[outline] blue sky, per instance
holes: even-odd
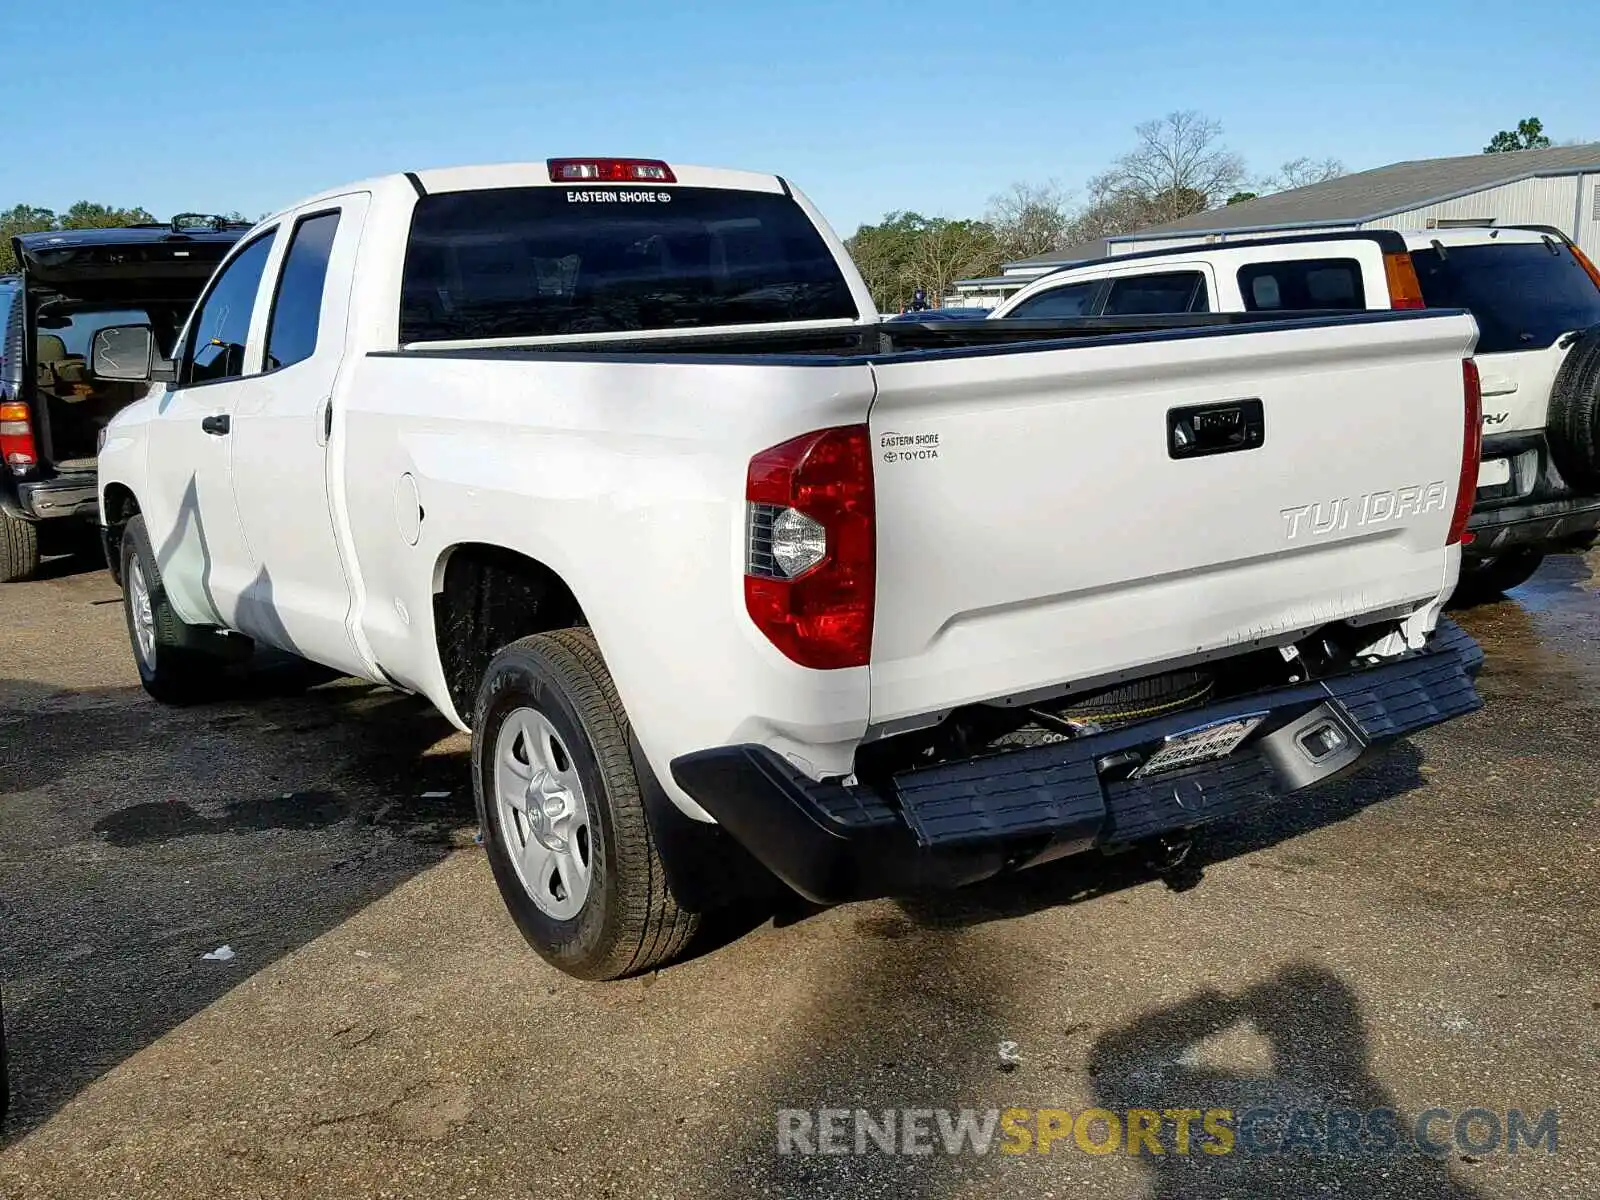
[[[0,178],[0,208],[24,201],[61,209],[80,199],[143,205],[163,218],[179,210],[263,212],[320,189],[371,174],[449,164],[609,153],[782,172],[806,190],[843,233],[894,208],[974,216],[1010,181],[1054,179],[1077,188],[1129,145],[1137,121],[1193,107],[1223,122],[1226,142],[1261,173],[1294,156],[1338,157],[1354,170],[1407,158],[1476,153],[1496,130],[1537,114],[1555,139],[1600,140],[1600,41],[1591,0],[1523,0],[1513,7],[1470,0],[1304,4],[1291,0],[1212,0],[1208,3],[894,2],[541,3],[536,0],[284,0],[272,5],[97,1],[53,8],[0,4],[0,36],[13,52]]]

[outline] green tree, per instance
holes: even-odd
[[[140,206],[124,209],[86,201],[80,201],[69,208],[66,213],[60,216],[57,227],[61,229],[86,229],[113,228],[131,225],[157,223],[157,218]]]
[[[1001,258],[1000,243],[992,226],[986,221],[924,216],[916,212],[900,211],[888,213],[878,225],[862,225],[845,244],[880,310],[891,313],[907,306],[916,288],[926,289],[931,301],[942,297],[956,278],[998,271]]]
[[[16,272],[19,268],[10,242],[13,237],[21,234],[50,231],[117,227],[134,224],[155,222],[156,218],[142,207],[118,208],[81,200],[60,215],[44,207],[21,204],[0,213],[0,275]]]
[[[1236,191],[1228,197],[1225,204],[1229,206],[1258,198],[1258,193],[1253,191]]]
[[[19,203],[9,210],[0,213],[0,275],[16,272],[18,267],[10,241],[14,236],[27,233],[46,231],[56,227],[56,214],[48,209]]]
[[[1500,153],[1551,147],[1551,139],[1543,133],[1542,121],[1535,116],[1519,121],[1516,131],[1504,130],[1497,132],[1484,149],[1484,153]]]

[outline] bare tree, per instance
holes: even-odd
[[[991,198],[985,220],[994,229],[998,252],[1002,262],[1027,258],[1053,250],[1065,244],[1072,219],[1069,193],[1053,180],[1041,184],[1015,183],[1005,192]]]
[[[913,246],[906,265],[906,274],[913,286],[926,289],[931,297],[942,297],[948,293],[954,280],[973,274],[990,272],[998,268],[997,246],[993,231],[983,222],[935,220]]]
[[[1159,218],[1151,217],[1150,207],[1143,198],[1130,192],[1117,192],[1099,197],[1075,214],[1063,239],[1063,245],[1071,245],[1133,232],[1155,222]]]
[[[1315,160],[1305,156],[1282,164],[1276,173],[1263,177],[1256,185],[1256,190],[1263,194],[1296,189],[1340,177],[1348,173],[1344,163],[1333,157]]]
[[[1222,132],[1221,124],[1192,110],[1173,112],[1160,119],[1144,122],[1136,127],[1137,144],[1134,149],[1120,157],[1109,170],[1091,182],[1091,192],[1097,204],[1118,196],[1135,198],[1145,203],[1147,222],[1165,222],[1215,206],[1237,189],[1246,175],[1242,157],[1218,143]]]

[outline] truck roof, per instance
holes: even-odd
[[[378,192],[399,188],[422,194],[520,187],[557,187],[584,189],[624,187],[681,186],[776,193],[789,191],[784,179],[774,174],[672,163],[668,164],[674,176],[673,184],[655,185],[643,180],[621,182],[605,180],[553,181],[550,176],[550,159],[519,162],[451,166],[392,173],[344,184],[295,201],[281,212],[360,191]]]

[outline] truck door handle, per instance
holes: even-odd
[[[231,420],[228,414],[206,416],[201,422],[201,427],[204,432],[216,436],[224,436],[230,432]]]
[[[1256,449],[1265,443],[1264,410],[1261,399],[1250,398],[1214,404],[1169,409],[1167,413],[1167,441],[1169,457],[1174,460]]]

